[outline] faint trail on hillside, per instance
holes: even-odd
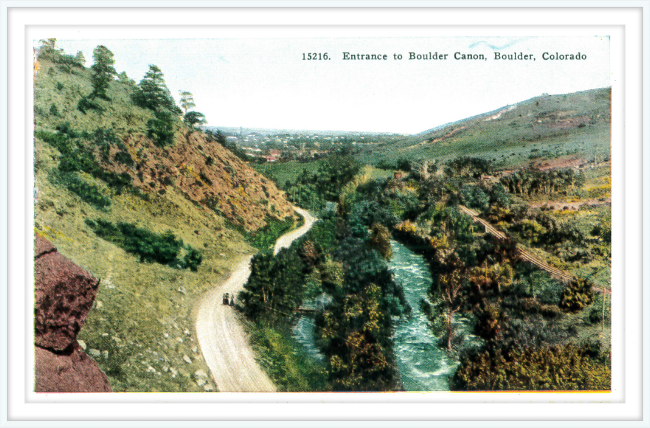
[[[575,276],[570,273],[561,270],[552,266],[532,253],[517,246],[517,251],[521,259],[533,264],[543,270],[547,272],[552,276],[560,280],[565,283],[567,283],[575,279]],[[472,217],[473,221],[482,225],[485,227],[486,232],[494,236],[499,239],[504,240],[508,239],[504,233],[498,230],[487,221],[479,217],[477,212],[459,204],[460,211]],[[611,295],[611,290],[599,286],[595,286],[591,289],[599,293],[605,293]]]
[[[271,380],[257,362],[246,333],[238,319],[238,315],[233,307],[221,304],[223,293],[236,294],[242,290],[251,273],[250,263],[252,254],[240,260],[227,280],[202,296],[199,303],[196,325],[197,338],[203,355],[220,392],[275,392],[276,389]],[[284,235],[277,240],[274,250],[274,255],[282,248],[289,247],[293,241],[309,231],[316,219],[304,210],[294,206],[294,210],[303,216],[305,220],[303,226]]]

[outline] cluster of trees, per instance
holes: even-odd
[[[492,162],[486,159],[473,157],[457,157],[446,164],[445,171],[446,175],[450,176],[468,178],[473,178],[477,179],[484,175],[493,173],[493,167]]]
[[[353,200],[344,210],[324,215],[309,232],[288,249],[280,251],[274,258],[270,252],[261,253],[253,258],[251,276],[241,296],[245,314],[253,320],[271,323],[291,323],[294,312],[304,301],[317,299],[328,303],[319,308],[316,317],[316,329],[317,343],[326,358],[328,388],[337,391],[373,391],[402,389],[401,382],[396,366],[391,336],[393,329],[393,318],[409,311],[401,286],[394,281],[387,262],[391,255],[389,230],[361,200]],[[351,159],[334,157],[315,174],[314,182],[325,187],[323,194],[334,201],[358,171],[358,167]]]
[[[128,223],[120,222],[116,224],[100,219],[94,221],[87,218],[86,224],[100,237],[119,246],[128,252],[138,256],[140,262],[165,264],[177,268],[184,269],[197,270],[202,261],[202,256],[201,252],[188,245],[183,245],[183,241],[177,237],[169,230],[161,235]]]
[[[572,169],[556,169],[549,171],[544,171],[534,168],[527,168],[501,178],[501,182],[507,187],[512,194],[518,194],[535,195],[537,194],[550,195],[562,190],[564,191],[569,188],[574,190],[583,186],[585,182],[585,178],[583,174]]]
[[[287,193],[289,200],[303,207],[310,209],[318,210],[322,209],[327,201],[334,202],[338,202],[340,193],[343,188],[360,170],[360,165],[352,156],[346,155],[336,154],[328,157],[320,164],[319,168],[316,172],[311,173],[305,169],[294,181],[288,180],[282,187]]]
[[[48,60],[55,64],[57,64],[60,69],[69,73],[71,73],[74,68],[83,69],[85,64],[85,57],[80,50],[75,56],[66,54],[63,50],[56,47],[56,38],[50,38],[39,41],[41,44],[38,51],[38,58]]]
[[[272,324],[287,324],[293,319],[295,310],[302,304],[304,292],[304,279],[309,270],[309,265],[303,260],[303,256],[293,246],[288,249],[282,249],[275,257],[272,250],[265,250],[255,255],[251,262],[251,274],[247,282],[244,286],[244,291],[240,293],[239,299],[243,304],[243,310],[247,317],[255,321],[263,321]]]
[[[105,46],[101,45],[95,48],[93,52],[93,63],[90,68],[91,74],[92,91],[88,94],[81,97],[77,104],[78,110],[85,114],[92,109],[101,113],[105,110],[106,106],[97,100],[103,100],[107,102],[111,102],[109,95],[110,83],[116,79],[130,88],[132,101],[136,105],[153,111],[154,117],[147,122],[146,127],[147,136],[153,140],[160,148],[173,144],[175,132],[179,124],[179,115],[190,130],[197,130],[199,126],[208,123],[202,113],[191,110],[196,106],[192,94],[188,91],[179,91],[181,108],[176,103],[165,83],[164,75],[158,66],[151,64],[143,79],[137,85],[123,72],[118,75],[114,67],[115,61],[113,53]],[[42,40],[39,50],[39,57],[67,67],[76,67],[84,69],[85,59],[81,51],[75,56],[66,55],[62,50],[56,48],[56,39]],[[54,106],[50,113],[54,116],[58,116],[58,109]]]

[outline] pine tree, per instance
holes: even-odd
[[[104,46],[101,45],[96,47],[93,53],[94,63],[91,67],[93,74],[91,78],[93,86],[93,91],[90,95],[93,99],[97,97],[109,100],[107,93],[107,91],[109,84],[117,73],[114,67],[113,68],[114,62],[113,53]]]
[[[133,93],[133,101],[138,105],[144,108],[148,108],[155,111],[166,110],[179,116],[182,112],[176,104],[165,83],[164,76],[160,68],[155,65],[149,65],[150,68],[138,85],[138,89]]]
[[[78,51],[75,57],[76,62],[81,65],[84,66],[86,61],[84,56],[82,52],[80,51]]]
[[[191,109],[196,106],[194,102],[193,96],[191,92],[185,91],[180,91],[181,100],[180,101],[182,107],[184,111],[185,115],[187,115],[189,109]]]
[[[193,111],[185,114],[183,121],[192,128],[193,128],[197,125],[207,124],[207,121],[202,113]]]

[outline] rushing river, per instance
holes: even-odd
[[[410,317],[401,319],[395,323],[395,331],[393,339],[398,366],[406,391],[448,391],[448,378],[456,368],[457,363],[449,359],[447,355],[437,344],[438,340],[432,333],[426,316],[421,309],[421,300],[426,297],[432,281],[431,274],[427,265],[421,256],[411,251],[403,245],[395,241],[391,241],[393,256],[390,262],[390,268],[396,281],[402,284],[406,299],[413,310]]]
[[[390,269],[396,281],[402,284],[406,299],[412,309],[412,314],[396,321],[393,339],[398,368],[406,391],[449,391],[448,382],[449,377],[454,371],[458,363],[449,358],[444,350],[437,346],[438,340],[429,329],[427,317],[421,310],[421,300],[426,298],[432,279],[429,269],[423,258],[396,241],[391,241],[393,256],[389,264]],[[323,361],[323,357],[314,344],[314,322],[310,316],[301,316],[293,327],[293,336],[313,358]],[[459,319],[457,324],[462,331],[466,320]]]

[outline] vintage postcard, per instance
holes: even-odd
[[[319,392],[452,391],[609,392],[612,388],[611,301],[612,101],[609,36],[505,36],[274,38],[48,38],[33,40],[35,223],[34,392]]]

